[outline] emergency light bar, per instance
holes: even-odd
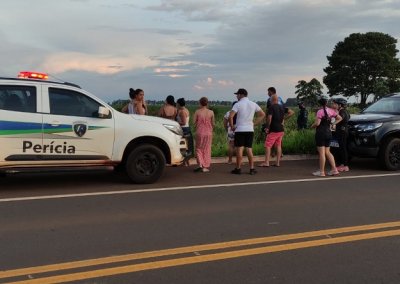
[[[49,79],[48,78],[48,75],[46,73],[42,73],[29,71],[21,71],[20,73],[19,71],[18,78],[38,79],[45,80]]]

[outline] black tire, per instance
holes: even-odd
[[[381,165],[386,169],[391,171],[398,170],[400,169],[400,138],[390,138],[383,144],[381,152],[379,157]]]
[[[152,145],[145,144],[137,147],[129,154],[126,164],[126,173],[133,183],[146,184],[153,183],[159,179],[163,173],[165,167],[166,161],[165,157],[162,151],[158,148]]]

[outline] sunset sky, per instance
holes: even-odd
[[[352,33],[363,33],[371,31],[384,32],[400,40],[400,1],[312,0],[224,0],[204,1],[160,0],[133,1],[121,0],[35,0],[2,1],[0,12],[0,77],[15,77],[19,71],[28,70],[46,72],[56,78],[75,83],[108,102],[128,98],[128,91],[130,87],[144,89],[146,99],[164,100],[167,95],[196,99],[205,96],[212,100],[233,100],[235,90],[246,87],[252,100],[264,100],[268,86],[275,86],[283,98],[295,97],[295,86],[299,80],[309,80],[315,77],[322,82],[323,68],[328,65],[326,57],[331,54],[336,44]]]

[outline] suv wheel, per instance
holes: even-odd
[[[384,143],[380,157],[381,163],[387,170],[399,170],[400,168],[400,138],[391,138]]]
[[[126,171],[128,175],[132,182],[144,184],[148,183],[152,183],[159,179],[163,172],[165,167],[166,161],[162,151],[158,148],[152,145],[145,144],[139,146],[132,151],[129,155],[126,164]]]

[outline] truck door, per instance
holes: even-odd
[[[106,118],[99,118],[98,111],[100,106],[107,107],[82,92],[59,87],[45,87],[47,95],[42,96],[46,99],[42,103],[48,107],[48,113],[43,113],[43,153],[48,160],[87,160],[103,162],[109,162],[112,156],[114,140],[114,120],[111,115]]]
[[[24,85],[22,82],[21,85],[10,85],[4,84],[0,85],[0,165],[10,163],[16,164],[19,160],[23,165],[28,161],[33,164],[38,156],[34,149],[40,149],[42,146],[42,122],[43,117],[41,111],[41,96],[40,85]]]

